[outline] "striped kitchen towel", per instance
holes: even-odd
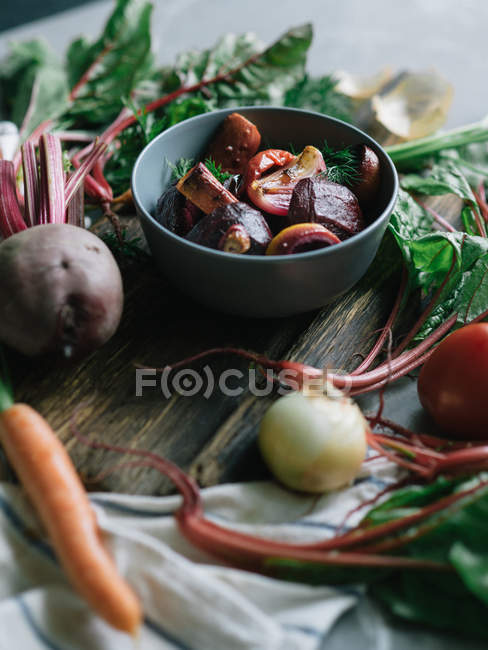
[[[21,488],[9,483],[0,483],[0,650],[162,650],[180,648],[196,650],[317,650],[336,620],[359,601],[363,587],[316,587],[280,581],[224,566],[191,545],[180,535],[172,514],[179,504],[179,496],[153,497],[100,493],[90,494],[100,526],[104,531],[119,568],[141,597],[146,621],[137,642],[112,629],[96,616],[70,588]],[[333,535],[346,513],[397,479],[397,470],[382,459],[366,464],[367,470],[350,488],[318,498],[298,495],[269,482],[221,485],[203,491],[206,513],[220,524],[265,537],[298,542],[313,541]]]

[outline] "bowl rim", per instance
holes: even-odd
[[[371,233],[382,225],[383,221],[390,217],[398,198],[399,186],[398,173],[392,160],[383,147],[373,138],[357,127],[337,118],[315,111],[290,107],[267,105],[245,105],[228,108],[218,109],[195,116],[182,121],[165,130],[145,146],[139,154],[134,165],[131,176],[131,189],[134,201],[141,214],[165,236],[181,246],[212,257],[237,261],[247,264],[287,262],[291,263],[305,259],[311,259],[325,255],[335,255],[349,247],[357,245]],[[338,244],[320,249],[300,253],[277,255],[238,255],[210,248],[188,240],[172,232],[157,221],[144,206],[137,192],[136,175],[143,159],[149,149],[169,134],[185,125],[194,125],[207,119],[209,115],[227,114],[244,110],[280,111],[301,114],[321,118],[345,127],[353,131],[360,137],[366,140],[368,145],[372,144],[383,156],[392,171],[393,185],[390,199],[384,209],[376,219],[360,232],[343,241]]]

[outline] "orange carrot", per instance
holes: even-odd
[[[64,447],[44,418],[28,405],[15,404],[0,411],[0,441],[9,460],[36,509],[61,562],[72,584],[96,612],[116,629],[135,635],[141,622],[141,607],[137,596],[119,574],[113,560],[106,549],[91,506],[81,481],[69,456]]]

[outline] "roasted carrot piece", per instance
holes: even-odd
[[[176,188],[188,199],[206,214],[210,214],[215,208],[224,206],[230,203],[237,202],[237,198],[222,185],[218,180],[207,168],[203,163],[198,163],[187,172],[176,184]]]
[[[26,404],[14,404],[9,406],[3,398],[0,405],[0,441],[10,462],[39,515],[64,569],[73,585],[97,613],[115,628],[133,635],[137,633],[142,617],[140,602],[135,594],[118,572],[115,563],[105,547],[95,516],[81,481],[68,454],[50,426],[42,416]]]

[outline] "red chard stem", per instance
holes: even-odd
[[[393,308],[380,336],[369,353],[361,363],[350,375],[358,375],[367,370],[371,365],[380,353],[395,322],[405,293],[407,278],[407,273],[405,268],[403,268],[400,288],[395,301]]]
[[[57,223],[65,223],[65,217],[64,171],[60,139],[50,134],[42,134],[39,142],[40,164],[40,184],[41,190],[40,197],[39,224]]]
[[[5,239],[27,228],[27,226],[21,212],[17,196],[16,178],[13,162],[0,159],[0,233]]]
[[[21,147],[24,185],[24,194],[25,220],[28,227],[36,225],[40,207],[40,198],[39,175],[35,147],[31,141],[28,141]]]
[[[83,185],[82,182],[72,195],[66,209],[66,223],[83,228],[85,227],[84,216],[84,190]]]
[[[92,169],[96,165],[97,161],[107,148],[106,144],[102,142],[98,142],[84,161],[80,165],[69,177],[65,185],[65,201],[68,206],[73,196],[82,184],[86,176]]]

